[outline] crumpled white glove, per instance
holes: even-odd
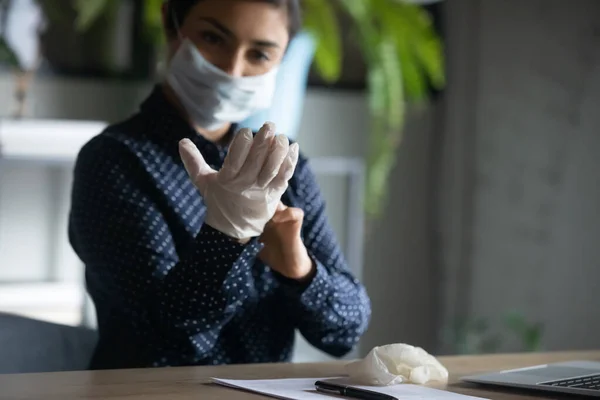
[[[203,197],[206,207],[205,223],[235,239],[247,239],[258,236],[262,233],[265,225],[274,215],[281,197],[288,185],[288,181],[292,177],[298,158],[299,151],[297,142],[290,146],[287,137],[283,135],[275,135],[275,125],[266,122],[254,138],[250,129],[242,129],[235,135],[221,169],[217,172],[208,165],[194,143],[184,138],[179,144],[179,152],[189,176]]]
[[[405,383],[423,384],[431,381],[448,382],[448,370],[434,357],[421,348],[405,344],[392,344],[373,348],[364,359],[348,364],[346,368],[352,382],[356,384],[372,386],[384,386]]]

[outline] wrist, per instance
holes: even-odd
[[[306,250],[305,250],[300,258],[297,265],[294,269],[294,276],[289,277],[301,283],[310,282],[314,276],[316,272],[316,264]]]
[[[253,224],[246,223],[244,224],[236,223],[238,224],[233,224],[226,218],[220,214],[212,213],[207,207],[205,218],[203,223],[224,234],[232,240],[237,242],[240,244],[245,244],[255,237],[259,236],[261,232],[258,227]]]

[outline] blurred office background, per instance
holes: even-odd
[[[303,34],[293,43],[281,83],[279,108],[245,122],[251,126],[271,118],[299,142],[303,151],[312,158],[328,204],[330,216],[353,268],[368,288],[373,306],[372,324],[355,356],[363,355],[374,346],[398,341],[418,345],[436,354],[600,348],[600,315],[597,311],[600,287],[600,137],[600,2],[596,0],[450,0],[421,2],[444,46],[446,85],[439,89],[427,88],[428,104],[424,107],[409,107],[402,141],[396,152],[396,163],[388,179],[388,197],[380,217],[365,216],[360,200],[365,187],[366,155],[371,129],[364,65],[345,18],[340,19],[346,59],[339,81],[329,85],[312,66],[315,41]],[[55,1],[11,0],[1,2],[1,32],[25,66],[36,66],[36,74],[16,74],[6,62],[0,77],[0,312],[67,326],[95,328],[93,308],[84,294],[83,267],[68,244],[66,228],[73,161],[79,147],[106,124],[128,117],[149,92],[159,56],[152,46],[136,43],[143,30],[138,24],[143,1],[122,1],[107,21],[96,22],[86,33],[77,34],[75,11],[66,8],[60,24],[48,16]],[[300,341],[294,361],[322,360],[328,358]],[[0,355],[15,338],[12,324],[0,318]],[[29,83],[23,108],[15,95],[16,87]],[[106,57],[99,59],[99,42]]]

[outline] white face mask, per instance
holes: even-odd
[[[170,63],[167,75],[167,81],[178,97],[189,116],[196,125],[208,130],[215,130],[229,123],[240,122],[256,112],[271,107],[276,83],[277,67],[263,75],[246,77],[233,77],[223,71],[206,60],[192,42],[188,39],[184,39]]]

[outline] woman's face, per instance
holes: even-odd
[[[289,40],[287,10],[283,7],[256,0],[200,0],[190,11],[180,26],[179,36],[173,37],[169,44],[171,57],[180,45],[180,37],[190,39],[206,59],[225,72],[235,77],[262,75],[280,64]]]

